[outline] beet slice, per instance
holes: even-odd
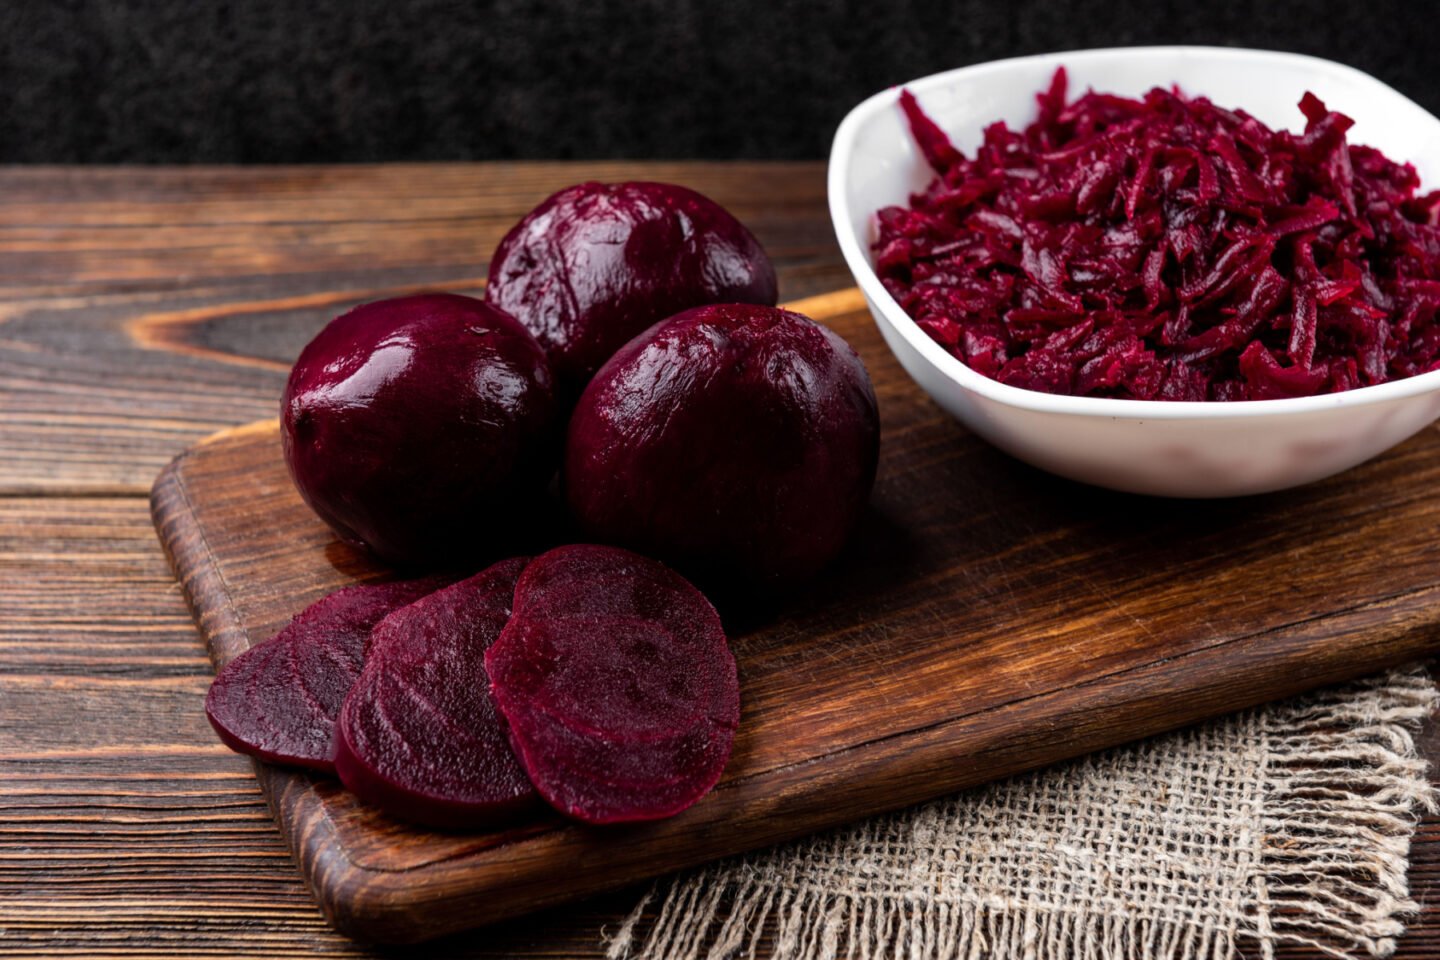
[[[538,796],[511,751],[492,699],[483,656],[509,619],[515,584],[528,560],[519,558],[503,561],[394,613],[375,627],[364,667],[339,713],[336,767],[342,782],[361,799],[405,820],[447,830],[497,825],[538,804]]]
[[[553,549],[530,563],[516,586],[513,616],[485,657],[496,705],[508,722],[506,730],[519,762],[546,801],[569,817],[596,824],[651,820],[673,815],[691,806],[717,783],[730,754],[739,717],[739,689],[735,663],[715,609],[694,586],[662,564],[616,547],[573,545]]]
[[[274,637],[242,653],[219,671],[206,697],[206,715],[222,741],[232,749],[270,762],[334,773],[334,724],[343,701],[360,670],[364,648],[371,629],[387,615],[448,583],[439,577],[350,587],[336,591],[305,609]]]

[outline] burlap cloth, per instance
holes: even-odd
[[[1131,958],[1227,959],[1239,952],[1269,958],[1281,942],[1303,943],[1338,957],[1387,957],[1415,904],[1407,894],[1408,851],[1418,812],[1433,803],[1424,763],[1416,754],[1412,734],[1438,698],[1426,671],[1417,666],[1225,718],[1209,724],[1096,755],[662,881],[610,938],[611,956],[658,960],[771,956],[780,960],[875,957],[1051,960]]]

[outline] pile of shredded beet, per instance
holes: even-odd
[[[1345,140],[1352,121],[1307,93],[1298,106],[1307,120],[1304,134],[1271,130],[1253,117],[1174,90],[1153,89],[1139,101],[1091,91],[1068,105],[1063,68],[1038,99],[1040,116],[1020,133],[993,123],[974,159],[962,155],[905,90],[899,98],[916,142],[939,176],[909,205],[879,211],[876,268],[886,288],[929,335],[974,370],[1006,384],[1057,394],[1157,400],[1255,400],[1332,393],[1440,368],[1440,191],[1418,196],[1415,169]]]

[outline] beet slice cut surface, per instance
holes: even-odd
[[[737,670],[717,613],[706,598],[686,580],[658,562],[615,547],[573,545],[553,549],[530,563],[516,585],[513,616],[485,657],[496,705],[508,723],[506,730],[520,764],[545,800],[570,818],[597,824],[651,820],[673,815],[691,806],[716,784],[729,757],[740,715]]]
[[[394,613],[375,627],[364,666],[339,714],[336,765],[341,781],[362,800],[407,821],[447,830],[496,826],[538,805],[539,798],[512,752],[491,696],[484,656],[509,619],[515,584],[529,560],[517,558],[504,561]]]
[[[334,724],[345,697],[360,671],[365,645],[372,628],[386,616],[448,583],[439,577],[377,584],[358,585],[338,590],[306,608],[272,638],[242,653],[219,671],[206,697],[206,715],[222,741],[232,749],[269,762],[334,773]]]

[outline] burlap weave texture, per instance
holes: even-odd
[[[1240,950],[1268,958],[1280,942],[1301,942],[1338,957],[1388,957],[1414,905],[1407,890],[1408,851],[1416,816],[1433,802],[1424,762],[1417,757],[1412,734],[1438,698],[1427,672],[1416,666],[1224,718],[1198,727],[1083,758],[775,849],[748,855],[660,882],[610,940],[611,956],[661,960],[771,956],[779,960],[880,957],[1043,960],[1145,958],[1227,960]]]

